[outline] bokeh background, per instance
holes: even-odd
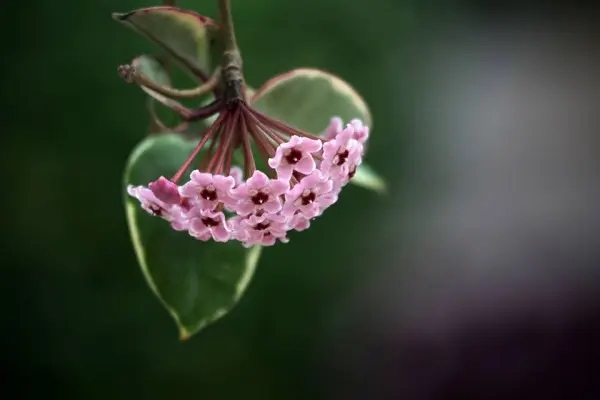
[[[179,342],[174,324],[144,282],[131,249],[122,206],[121,176],[125,160],[148,126],[142,91],[119,80],[115,67],[154,47],[111,20],[110,13],[158,4],[139,0],[105,1],[5,1],[0,12],[0,27],[4,37],[0,68],[0,160],[4,177],[0,282],[0,357],[4,391],[12,398],[104,399],[108,398],[301,399],[593,399],[600,397],[594,366],[598,367],[600,239],[600,31],[593,8],[576,2],[365,0],[232,0],[248,81],[256,86],[271,76],[299,66],[311,66],[333,71],[353,84],[371,105],[375,123],[367,161],[390,182],[386,197],[354,187],[347,188],[338,203],[306,233],[293,235],[291,243],[267,249],[246,295],[231,314],[185,343]],[[179,3],[216,17],[214,0],[186,0]]]

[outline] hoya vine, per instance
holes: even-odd
[[[241,54],[236,42],[230,0],[219,0],[220,24],[194,12],[171,7],[155,7],[115,15],[116,19],[157,43],[168,57],[198,80],[198,86],[187,89],[173,88],[161,63],[147,55],[119,68],[119,74],[128,82],[137,84],[156,102],[176,113],[181,122],[172,128],[160,123],[161,133],[145,139],[131,154],[125,176],[126,201],[129,226],[139,262],[150,286],[178,322],[183,339],[226,313],[238,300],[245,289],[257,264],[260,247],[289,242],[295,231],[305,231],[340,199],[341,190],[354,179],[363,186],[378,190],[383,188],[383,182],[362,164],[370,129],[371,118],[366,104],[350,85],[329,73],[313,69],[299,69],[274,77],[256,91],[250,90],[244,80]],[[202,105],[190,109],[178,100],[196,98]],[[210,60],[215,48],[222,49],[219,61]]]

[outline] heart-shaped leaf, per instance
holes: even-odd
[[[194,12],[173,7],[166,7],[153,7],[135,10],[127,13],[114,13],[113,18],[140,33],[161,47],[173,58],[196,75],[205,78],[210,72],[210,40],[218,27],[216,23],[210,19]]]
[[[260,247],[247,249],[237,242],[220,243],[214,242],[202,242],[194,239],[185,232],[174,231],[166,221],[149,215],[142,209],[136,200],[125,195],[125,204],[128,224],[138,261],[149,285],[176,321],[178,325],[181,339],[186,339],[210,323],[216,320],[228,312],[240,298],[251,279],[260,255]],[[168,176],[175,172],[189,154],[197,142],[186,140],[174,134],[162,134],[147,138],[136,147],[129,158],[124,178],[125,185],[146,185],[161,175]]]
[[[316,133],[322,132],[329,123],[332,116],[337,116],[346,122],[356,118],[360,119],[367,125],[372,126],[371,114],[365,102],[355,89],[339,77],[317,69],[296,69],[272,78],[256,91],[251,100],[254,107],[272,117],[309,132]],[[350,182],[369,189],[381,192],[385,190],[385,182],[369,167],[363,163],[358,168],[355,176]]]

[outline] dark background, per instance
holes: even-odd
[[[153,48],[143,39],[112,21],[109,13],[157,4],[140,1],[37,1],[3,2],[0,21],[4,44],[0,64],[0,159],[4,178],[0,288],[2,392],[13,392],[12,398],[60,397],[64,398],[349,399],[595,399],[600,395],[593,370],[598,364],[600,246],[600,60],[599,31],[594,9],[573,3],[456,1],[328,0],[232,0],[248,81],[256,87],[274,74],[307,65],[330,70],[352,83],[371,105],[375,123],[367,161],[389,181],[389,195],[380,196],[355,187],[346,188],[338,204],[304,234],[294,234],[290,243],[266,250],[246,295],[229,315],[185,343],[179,342],[174,324],[144,282],[129,241],[122,203],[121,175],[129,151],[142,139],[148,123],[141,91],[120,81],[115,67]],[[216,1],[190,0],[179,3],[215,17]]]

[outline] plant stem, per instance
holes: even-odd
[[[226,89],[225,94],[227,106],[231,107],[240,100],[243,100],[243,89],[242,58],[236,40],[232,15],[230,0],[219,0],[219,8],[221,20],[221,27],[223,35],[224,47],[222,62],[222,72],[224,84]]]
[[[233,23],[230,0],[219,0],[219,8],[225,44],[225,51],[233,51],[238,50]]]
[[[134,66],[131,66],[128,72],[129,75],[127,77],[128,81],[144,86],[170,98],[188,98],[199,97],[214,90],[218,84],[220,77],[220,69],[218,68],[206,82],[195,88],[191,89],[177,89],[170,87],[161,85],[151,79]]]

